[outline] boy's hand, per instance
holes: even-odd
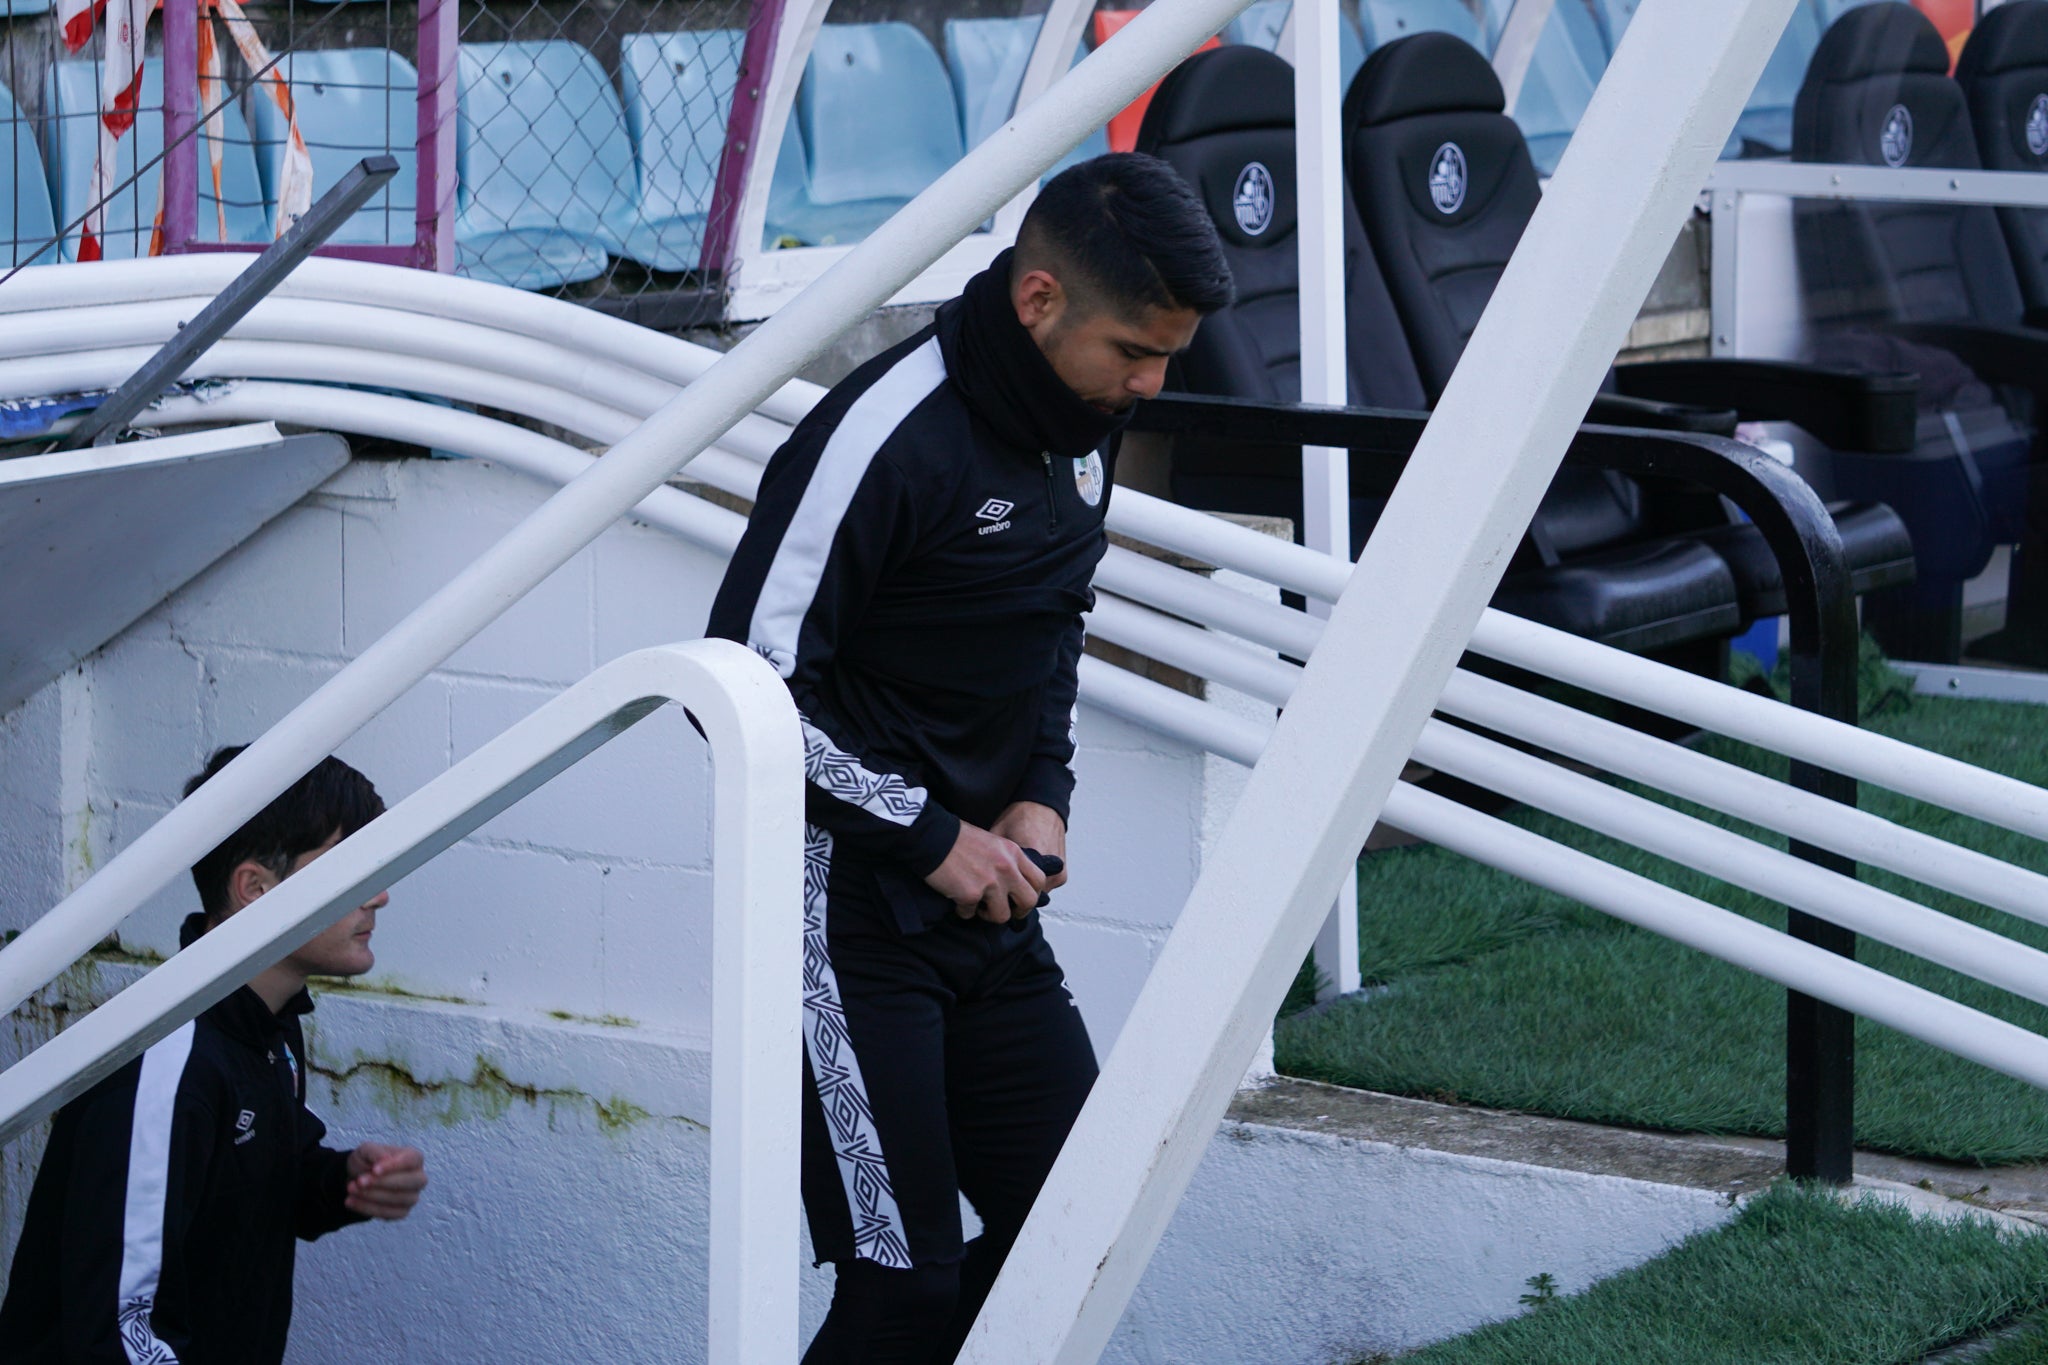
[[[365,1142],[349,1153],[344,1204],[350,1211],[371,1218],[394,1221],[404,1219],[417,1203],[427,1183],[422,1152],[414,1148]]]

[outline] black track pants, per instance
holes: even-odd
[[[951,918],[922,933],[903,935],[862,874],[844,866],[820,881],[831,890],[808,916],[806,950],[806,1086],[803,1141],[803,1192],[817,1257],[839,1267],[833,1309],[805,1358],[806,1365],[900,1360],[918,1365],[951,1359],[985,1297],[1095,1078],[1096,1064],[1087,1034],[1035,914],[1022,930]],[[963,1193],[983,1222],[984,1234],[964,1246],[958,1199]]]

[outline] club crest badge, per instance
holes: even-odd
[[[1105,469],[1099,452],[1091,451],[1086,456],[1074,458],[1075,481],[1078,493],[1084,502],[1091,507],[1099,506],[1105,489]]]
[[[1251,162],[1244,166],[1237,178],[1233,194],[1234,215],[1240,228],[1251,237],[1261,235],[1271,224],[1275,205],[1275,188],[1271,172],[1261,162]]]
[[[2025,142],[2030,153],[2037,158],[2048,157],[2048,92],[2036,97],[2030,106],[2025,123]]]
[[[1903,104],[1896,104],[1888,111],[1880,132],[1880,152],[1886,165],[1895,168],[1904,166],[1911,154],[1914,131],[1911,113]]]
[[[1456,213],[1465,201],[1468,185],[1468,168],[1465,155],[1456,143],[1447,142],[1438,148],[1431,160],[1428,182],[1432,204],[1442,213],[1448,215]]]

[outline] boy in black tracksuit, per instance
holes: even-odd
[[[1044,187],[1010,251],[940,310],[932,326],[856,370],[808,415],[767,468],[752,517],[713,607],[707,633],[750,643],[790,682],[806,740],[805,1016],[807,1063],[803,1187],[816,1253],[838,1267],[833,1309],[805,1358],[808,1363],[951,1360],[1095,1078],[1093,1051],[1033,908],[1063,880],[1079,655],[1114,467],[1109,441],[1135,399],[1157,393],[1168,358],[1189,342],[1201,315],[1229,301],[1230,279],[1206,211],[1172,171],[1152,158],[1118,154],[1076,166]],[[983,1235],[964,1247],[957,1199],[964,1192],[984,1224]]]
[[[349,1152],[324,1147],[325,1126],[305,1106],[305,1047],[299,1019],[314,1007],[304,985],[308,974],[355,974],[369,969],[375,914],[388,899],[381,894],[94,1086],[59,1112],[32,1192],[0,1316],[0,1360],[14,1365],[276,1365],[284,1356],[291,1311],[295,1237],[307,1240],[364,1218],[402,1219],[415,1204],[426,1177],[417,1150],[366,1143]],[[382,812],[382,804],[362,775],[330,757],[193,868],[205,910],[187,917],[181,947]],[[219,752],[189,792],[240,750]]]

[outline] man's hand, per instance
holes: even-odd
[[[927,883],[954,902],[956,914],[965,919],[977,916],[998,924],[1029,914],[1048,884],[1045,876],[1023,853],[1017,842],[962,821],[954,846],[940,866],[926,878]]]
[[[1066,854],[1066,826],[1060,816],[1050,807],[1034,802],[1016,802],[1005,808],[991,828],[992,833],[1040,853],[1059,857],[1064,865]],[[1059,872],[1045,880],[1044,889],[1050,891],[1067,883],[1067,873],[1064,866]]]
[[[349,1153],[347,1172],[349,1177],[343,1204],[352,1212],[371,1218],[394,1221],[404,1219],[417,1203],[427,1183],[422,1153],[415,1148],[364,1142]]]

